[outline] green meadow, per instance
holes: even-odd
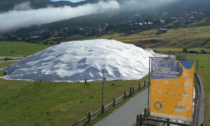
[[[0,46],[3,46],[0,49],[0,56],[13,56],[22,55],[27,56],[33,54],[46,48],[50,46],[48,45],[35,44],[23,42],[16,42],[4,41],[0,41]],[[16,51],[13,53],[11,53],[11,51]]]

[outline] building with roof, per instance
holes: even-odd
[[[28,39],[35,40],[40,40],[41,38],[41,36],[32,36]]]
[[[162,34],[167,32],[167,29],[165,28],[159,28],[158,30],[158,34]]]

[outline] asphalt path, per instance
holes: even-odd
[[[108,116],[102,120],[98,122],[95,126],[133,126],[135,124],[136,120],[136,116],[139,114],[143,113],[144,109],[147,107],[148,99],[148,88],[138,94],[123,105],[118,109],[113,112]]]
[[[176,56],[171,54],[168,56],[173,59],[174,58],[175,60]]]
[[[19,61],[24,57],[22,56],[0,56],[0,59],[3,59],[6,57],[12,58],[14,60],[6,60],[8,61],[1,60],[3,61],[0,60],[0,63],[10,62],[15,61]]]
[[[10,62],[17,61],[21,61],[19,60],[8,60],[6,61],[0,61],[0,63]]]
[[[20,59],[24,57],[22,56],[0,56],[0,59],[5,59],[3,58],[7,57],[15,59]]]

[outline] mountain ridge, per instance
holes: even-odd
[[[13,9],[14,6],[21,3],[25,2],[29,2],[31,3],[31,7],[35,9],[42,8],[44,8],[48,6],[49,5],[51,5],[55,7],[58,7],[66,5],[68,6],[75,7],[81,5],[83,5],[89,3],[95,3],[100,1],[98,0],[88,0],[72,3],[74,2],[66,1],[61,1],[55,2],[48,0],[1,0],[0,3],[0,12],[5,12]],[[105,1],[107,0],[103,0]]]
[[[18,4],[24,2],[28,2],[26,1],[35,3],[40,2],[50,2],[50,0],[1,0],[0,3],[1,4]]]

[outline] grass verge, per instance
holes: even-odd
[[[187,58],[193,58],[198,59],[198,72],[202,80],[204,85],[205,95],[205,112],[204,110],[205,115],[203,116],[205,116],[204,121],[204,126],[209,126],[210,124],[210,119],[209,121],[210,117],[210,80],[209,76],[210,72],[210,57],[208,56],[189,56],[188,54]]]

